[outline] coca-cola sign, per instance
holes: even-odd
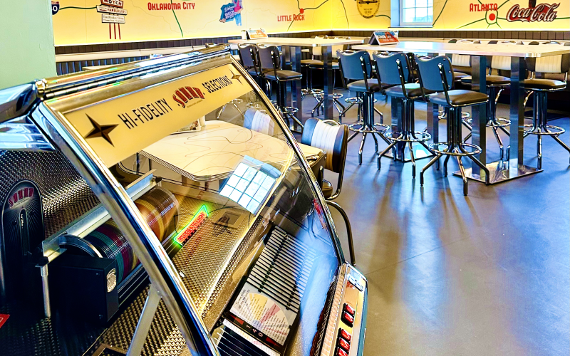
[[[557,16],[557,11],[555,11],[560,5],[560,3],[546,4],[548,3],[542,3],[533,7],[525,8],[521,8],[520,5],[516,4],[509,9],[506,16],[507,21],[512,22],[518,21],[527,22],[551,22],[555,20]]]

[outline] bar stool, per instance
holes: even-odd
[[[410,68],[407,55],[403,53],[398,53],[390,55],[384,55],[374,54],[373,59],[376,63],[376,68],[379,82],[386,85],[395,85],[386,89],[384,93],[393,99],[397,98],[401,100],[402,123],[402,128],[397,137],[391,136],[392,143],[378,155],[377,162],[378,169],[381,169],[381,158],[392,148],[397,144],[401,142],[408,145],[413,166],[412,175],[415,179],[416,173],[416,166],[413,148],[413,143],[419,143],[430,150],[425,142],[431,139],[431,135],[426,132],[415,131],[414,114],[414,100],[423,98],[420,84],[411,82],[410,77]]]
[[[491,56],[489,67],[489,72],[486,76],[486,87],[487,93],[490,99],[487,103],[487,118],[486,127],[491,127],[496,140],[500,148],[500,159],[508,158],[508,153],[497,130],[503,131],[508,137],[511,134],[505,129],[512,123],[509,119],[502,117],[497,117],[496,113],[498,100],[501,93],[504,89],[510,86],[510,78],[504,76],[492,74],[493,69],[497,71],[502,70],[506,71],[511,69],[511,58],[504,56]],[[468,76],[461,79],[462,84],[471,85],[472,81],[472,77]],[[470,118],[465,120],[469,129],[472,130],[472,123]],[[500,44],[514,44],[514,41],[505,41]],[[487,44],[498,44],[498,41],[492,40]],[[465,137],[464,142],[472,136],[472,132]]]
[[[302,129],[303,123],[294,115],[298,112],[298,108],[290,107],[286,107],[286,83],[294,81],[302,81],[302,73],[289,70],[282,70],[280,66],[280,60],[279,51],[276,46],[259,46],[257,51],[259,67],[261,71],[261,76],[269,82],[275,82],[277,85],[277,107],[288,121],[290,126],[293,124],[292,131],[296,132],[295,124],[299,125]]]
[[[348,127],[331,120],[322,121],[315,118],[311,118],[306,121],[301,139],[301,143],[322,149],[326,154],[326,160],[324,168],[338,174],[338,178],[335,190],[332,183],[323,178],[323,167],[317,178],[326,201],[328,205],[335,208],[340,213],[344,220],[347,230],[348,242],[351,261],[352,265],[356,264],[351,226],[348,216],[342,207],[337,203],[333,201],[340,195],[342,187],[348,144]]]
[[[437,142],[429,145],[431,150],[436,156],[420,172],[420,186],[424,185],[424,172],[444,155],[447,155],[444,164],[444,175],[447,175],[447,164],[450,156],[456,156],[463,181],[463,192],[466,197],[468,193],[468,184],[461,158],[468,157],[480,167],[485,173],[485,182],[489,185],[489,169],[473,156],[482,152],[479,146],[463,142],[461,132],[461,113],[462,107],[485,104],[489,98],[487,94],[466,90],[452,90],[453,72],[450,61],[445,55],[429,59],[421,59],[416,56],[416,61],[420,75],[420,81],[422,93],[425,99],[435,104],[443,106],[447,117],[447,142]],[[437,92],[429,95],[429,91]]]
[[[359,164],[362,164],[362,154],[367,134],[371,134],[375,142],[376,152],[378,152],[378,142],[375,135],[379,135],[387,144],[393,143],[383,133],[388,129],[387,125],[374,123],[374,93],[378,92],[383,88],[376,79],[372,79],[372,68],[369,54],[365,51],[344,51],[339,53],[341,77],[346,88],[352,92],[355,92],[362,97],[362,123],[353,124],[348,126],[353,133],[349,138],[348,141],[352,140],[358,133],[363,135],[359,150]],[[349,80],[355,80],[351,84],[346,84]]]
[[[537,169],[542,169],[542,137],[546,135],[551,137],[570,153],[570,148],[558,137],[566,131],[563,128],[552,125],[548,125],[547,114],[547,99],[548,93],[565,89],[567,85],[568,75],[570,68],[570,54],[535,58],[529,58],[527,61],[528,68],[531,73],[531,77],[522,81],[522,87],[534,93],[533,112],[533,124],[524,126],[530,128],[524,132],[524,136],[533,135],[537,135],[537,154],[538,158]],[[552,79],[548,79],[536,78],[536,72],[542,73],[557,74],[564,74],[563,81]],[[570,43],[566,43],[565,46],[570,46]]]
[[[255,45],[245,44],[238,44],[238,52],[241,64],[252,77],[260,84],[260,73],[258,69],[259,67],[257,61],[257,48]]]

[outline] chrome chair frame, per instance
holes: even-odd
[[[353,80],[363,80],[366,88],[366,92],[359,92],[362,96],[362,104],[360,110],[362,122],[357,122],[348,126],[348,129],[354,133],[348,138],[349,143],[357,134],[362,134],[362,140],[360,145],[358,154],[359,158],[359,165],[362,165],[362,154],[367,135],[367,134],[371,134],[375,142],[375,152],[377,153],[379,149],[378,141],[375,135],[379,135],[389,146],[392,142],[384,133],[388,128],[388,126],[382,123],[374,123],[374,113],[377,112],[374,107],[375,99],[367,80],[371,79],[372,73],[368,71],[368,65],[372,66],[368,63],[360,56],[362,79],[350,78],[345,77],[342,61],[342,51],[339,55],[339,67],[344,88],[348,90],[346,79]],[[381,112],[382,121],[383,123],[383,114]],[[383,128],[382,132],[377,127]],[[349,54],[355,54],[359,52],[353,52]],[[352,105],[345,109],[348,110]]]
[[[416,165],[413,148],[413,143],[419,143],[425,147],[428,151],[432,151],[425,143],[431,139],[431,135],[424,131],[415,131],[414,108],[414,104],[415,98],[410,97],[405,85],[410,83],[409,79],[411,72],[411,67],[406,54],[394,54],[384,58],[389,58],[395,56],[401,56],[406,62],[406,69],[408,73],[404,73],[404,67],[400,58],[395,59],[396,64],[401,87],[404,98],[402,100],[402,129],[397,137],[391,136],[391,142],[384,150],[378,154],[377,161],[377,169],[381,170],[381,159],[390,149],[394,148],[396,144],[401,143],[407,144],[410,154],[412,165],[412,175],[414,179],[416,175]],[[379,55],[374,53],[373,58],[377,66],[376,72],[379,83],[382,83],[379,66],[380,68]],[[385,84],[396,84],[391,82]],[[396,157],[395,153],[393,156]]]
[[[461,160],[462,157],[468,157],[485,172],[485,184],[489,185],[490,174],[489,169],[480,161],[474,156],[482,151],[480,147],[476,145],[463,142],[461,131],[462,124],[461,123],[461,108],[476,105],[481,105],[484,103],[474,104],[455,105],[451,102],[448,91],[450,87],[443,63],[437,63],[443,89],[447,104],[445,108],[447,119],[447,142],[436,142],[429,145],[430,149],[435,155],[423,168],[420,173],[420,186],[424,185],[424,172],[443,156],[445,155],[444,166],[444,176],[447,176],[447,164],[451,156],[456,157],[463,182],[463,192],[466,197],[468,194],[468,181],[465,173],[465,169]],[[422,94],[425,100],[429,100],[429,95],[426,93],[417,56],[415,57],[418,64],[419,76]],[[447,62],[452,73],[452,65],[447,57],[441,57],[443,61]],[[472,150],[467,152],[466,147]],[[431,59],[434,60],[438,57]]]

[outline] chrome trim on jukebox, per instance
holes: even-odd
[[[84,178],[119,227],[124,233],[127,240],[148,274],[151,281],[164,301],[173,319],[186,341],[186,345],[192,352],[205,355],[217,355],[217,351],[211,340],[207,330],[197,314],[188,293],[174,267],[160,243],[154,236],[152,231],[140,215],[134,203],[113,175],[95,154],[90,147],[81,136],[60,113],[54,112],[47,106],[42,103],[32,117],[36,122],[66,156]],[[194,336],[198,336],[200,340],[194,341]]]
[[[354,356],[361,355],[363,351],[364,336],[365,334],[367,302],[367,280],[362,274],[349,264],[344,264],[340,268],[325,334],[321,351],[321,356],[329,356],[336,355],[337,341],[340,337],[339,330],[341,327],[351,334],[350,349],[347,353],[350,356]],[[342,315],[344,311],[343,307],[345,303],[349,303],[355,310],[353,325],[349,325],[344,322]]]
[[[266,95],[260,95],[265,105],[276,119],[280,127],[287,138],[289,143],[292,143],[292,148],[296,155],[299,165],[302,166],[309,175],[311,185],[313,192],[317,197],[327,218],[326,221],[329,228],[334,237],[335,245],[335,250],[337,254],[339,263],[343,263],[346,262],[342,250],[340,241],[333,222],[332,216],[322,193],[322,191],[314,174],[308,162],[304,157],[296,139],[295,138],[285,122],[280,112],[274,106]],[[262,90],[259,86],[253,79],[232,56],[231,61],[257,93],[258,94],[263,94]]]
[[[182,66],[221,56],[222,57],[229,57],[228,49],[228,45],[219,45],[217,46],[193,51],[186,53],[173,55],[115,66],[110,66],[105,68],[83,72],[75,73],[58,77],[49,78],[36,83],[41,95],[48,99],[114,83],[142,76],[143,75],[163,71],[168,68]],[[181,74],[176,75],[171,75],[171,78],[175,78]],[[166,80],[162,75],[160,81]]]

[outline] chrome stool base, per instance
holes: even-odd
[[[422,131],[412,131],[410,132],[403,132],[397,137],[392,137],[389,134],[388,136],[392,142],[382,152],[378,154],[377,163],[377,169],[380,170],[381,168],[381,159],[390,149],[394,150],[395,146],[400,142],[407,143],[408,148],[410,153],[410,160],[412,163],[412,177],[415,178],[416,176],[416,159],[414,155],[413,143],[419,143],[431,152],[431,149],[424,143],[431,139],[431,135],[429,133]],[[397,157],[395,153],[393,153],[393,157]]]
[[[551,137],[570,153],[570,147],[558,137],[566,131],[563,128],[552,125],[548,125],[547,114],[547,91],[539,91],[537,90],[534,95],[533,112],[533,124],[524,126],[530,128],[529,130],[525,130],[524,137],[531,135],[537,135],[537,157],[538,159],[537,166],[538,171],[542,169],[542,137],[546,135]]]
[[[302,128],[304,128],[304,126],[300,120],[296,117],[296,113],[297,114],[299,109],[298,108],[290,107],[281,107],[280,111],[285,119],[287,120],[288,124],[289,127],[292,132],[298,133],[302,133],[301,131],[297,130],[296,125],[298,125]]]
[[[447,176],[447,165],[450,157],[454,156],[457,160],[463,182],[463,195],[468,196],[468,182],[466,174],[466,170],[461,160],[463,156],[470,159],[485,172],[485,184],[489,184],[490,174],[489,169],[473,155],[481,154],[482,148],[476,145],[463,142],[461,133],[462,121],[461,108],[451,108],[447,107],[446,111],[448,119],[447,122],[447,132],[448,142],[439,142],[429,145],[430,149],[435,155],[420,172],[420,186],[424,185],[424,174],[426,170],[439,160],[442,156],[446,156],[444,163],[444,176]]]
[[[362,140],[360,146],[358,155],[359,157],[359,165],[362,165],[362,154],[367,135],[371,134],[375,142],[375,152],[378,152],[379,147],[376,135],[377,135],[389,145],[393,142],[384,134],[389,128],[387,125],[374,123],[374,113],[379,111],[375,109],[373,103],[377,101],[371,94],[365,93],[363,95],[355,100],[352,98],[347,98],[348,102],[353,103],[359,106],[359,110],[361,121],[360,120],[355,123],[348,125],[349,130],[353,132],[348,139],[348,143],[359,134],[362,134]],[[353,105],[350,105],[345,111],[349,109]],[[384,115],[380,112],[382,119]]]

